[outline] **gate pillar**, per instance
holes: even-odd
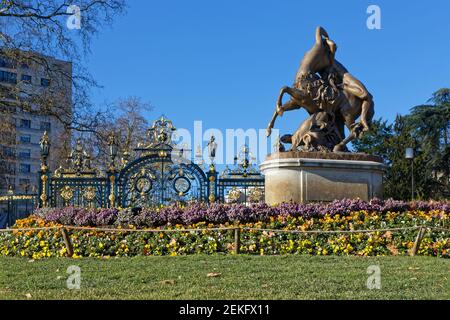
[[[214,164],[211,164],[209,170],[207,174],[208,181],[207,196],[207,201],[211,202],[212,203],[216,201],[217,199],[217,185],[218,181],[217,180],[218,176],[218,172],[216,171],[215,166]]]

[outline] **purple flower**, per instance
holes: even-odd
[[[91,209],[77,208],[73,210],[76,212],[73,221],[76,226],[96,226],[96,222],[97,222],[96,218],[97,214],[96,209]]]
[[[99,210],[95,217],[95,224],[98,226],[107,226],[113,224],[115,219],[118,214],[118,210],[114,208],[104,208]]]
[[[134,212],[130,209],[91,209],[71,207],[63,208],[53,208],[37,209],[36,215],[50,221],[66,225],[85,226],[106,226],[110,225],[123,226],[134,225],[141,228],[179,224],[188,225],[203,222],[217,224],[239,222],[243,223],[261,221],[266,221],[272,217],[278,216],[287,217],[301,217],[307,219],[329,215],[347,215],[353,212],[364,211],[380,213],[393,212],[404,212],[410,210],[421,210],[425,211],[436,210],[442,211],[447,215],[450,211],[450,202],[424,201],[407,202],[390,199],[386,200],[374,199],[368,202],[358,199],[343,199],[327,203],[313,203],[299,204],[290,202],[272,206],[262,203],[252,204],[248,206],[241,204],[222,204],[218,203],[190,202],[185,205],[175,204],[158,209],[154,208],[144,208],[139,212]]]

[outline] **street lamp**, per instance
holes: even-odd
[[[412,200],[414,200],[414,160],[413,162],[414,156],[414,149],[412,148],[406,148],[405,154],[405,158],[410,160],[411,162],[411,188]]]

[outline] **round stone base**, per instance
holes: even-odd
[[[276,153],[268,156],[266,160],[260,166],[262,172],[265,176],[265,201],[269,204],[274,204],[293,201],[299,203],[324,201],[328,202],[338,199],[348,198],[352,199],[357,198],[364,200],[369,200],[376,197],[381,199],[383,195],[382,180],[385,166],[379,157],[356,153],[337,153],[303,152],[297,151]]]

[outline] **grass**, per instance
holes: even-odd
[[[107,260],[91,259],[72,260],[68,259],[53,259],[34,261],[18,258],[0,258],[0,299],[255,299],[450,299],[450,260],[427,257],[348,257],[328,256],[324,257],[310,256],[242,256],[219,255],[212,256],[194,255],[179,257],[148,257],[120,258]],[[74,264],[81,268],[82,275],[81,290],[70,290],[66,288],[67,267]],[[381,272],[381,289],[367,290],[366,283],[368,277],[367,268],[371,265],[379,265]],[[216,277],[207,277],[207,273],[221,273]]]

